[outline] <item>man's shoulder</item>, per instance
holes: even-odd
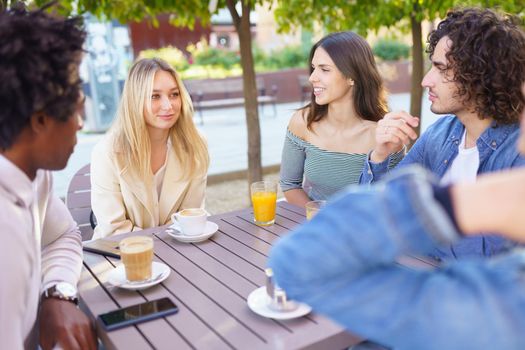
[[[0,210],[0,224],[2,228],[0,231],[0,236],[3,243],[7,243],[5,240],[22,238],[20,237],[14,237],[16,232],[23,231],[28,224],[25,219],[29,217],[29,212],[23,201],[13,192],[2,186],[0,186],[0,206],[3,210]]]
[[[432,127],[457,126],[460,125],[463,125],[462,124],[458,117],[454,115],[450,114],[451,115],[445,115],[438,118],[429,128]]]
[[[423,135],[437,137],[447,137],[452,134],[460,134],[455,136],[460,137],[464,127],[460,120],[454,115],[447,115],[439,118],[427,128]]]
[[[3,167],[0,167],[0,209],[1,207],[0,214],[8,214],[7,218],[13,214],[10,210],[16,210],[16,208],[28,208],[33,200],[35,185],[39,185],[44,176],[47,179],[48,174],[42,173],[42,170],[37,170],[35,179],[32,181],[18,168],[11,163],[8,164],[3,164]]]
[[[500,136],[504,140],[510,138],[517,139],[520,135],[520,123],[511,123],[509,124],[494,124],[489,128],[487,128],[487,133],[492,137],[496,136]]]

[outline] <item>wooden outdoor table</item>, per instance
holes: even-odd
[[[163,297],[169,297],[179,306],[179,312],[175,315],[106,333],[101,326],[97,324],[97,334],[107,349],[281,349],[342,349],[362,341],[358,337],[346,332],[343,328],[326,318],[313,313],[293,320],[281,321],[264,318],[252,312],[247,305],[248,294],[265,283],[264,269],[271,246],[281,237],[306,219],[304,210],[284,202],[278,202],[276,224],[266,227],[258,227],[253,222],[252,209],[247,209],[210,217],[209,220],[219,224],[219,231],[208,240],[200,243],[190,244],[177,241],[164,232],[165,227],[144,230],[140,234],[152,234],[155,241],[155,260],[167,264],[171,269],[171,275],[160,284],[142,291],[130,291],[111,286],[107,281],[109,272],[121,261],[100,255],[84,252],[84,267],[79,285],[81,304],[91,317],[119,308]],[[406,258],[401,264],[429,266],[424,260]],[[113,239],[120,240],[124,235],[118,235]]]

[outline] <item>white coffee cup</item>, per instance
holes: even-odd
[[[207,219],[207,213],[204,209],[200,208],[187,208],[189,209],[184,209],[176,213],[172,214],[171,218],[173,223],[181,233],[185,235],[192,236],[199,235],[203,233],[206,225]]]

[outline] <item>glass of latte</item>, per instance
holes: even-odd
[[[119,244],[122,261],[125,267],[126,279],[131,282],[138,282],[147,280],[151,278],[152,274],[153,246],[154,248],[153,240],[151,237],[145,236],[133,236],[123,239]]]

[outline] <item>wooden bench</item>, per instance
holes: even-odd
[[[193,102],[194,109],[199,112],[201,126],[203,123],[203,118],[202,109],[219,108],[235,106],[244,104],[243,87],[243,82],[241,77],[234,79],[196,81],[188,80],[184,83],[190,94]],[[273,85],[271,89],[271,93],[267,94],[263,78],[257,78],[256,81],[258,93],[258,102],[262,112],[264,113],[264,104],[272,103],[274,117],[276,114],[277,85]]]

